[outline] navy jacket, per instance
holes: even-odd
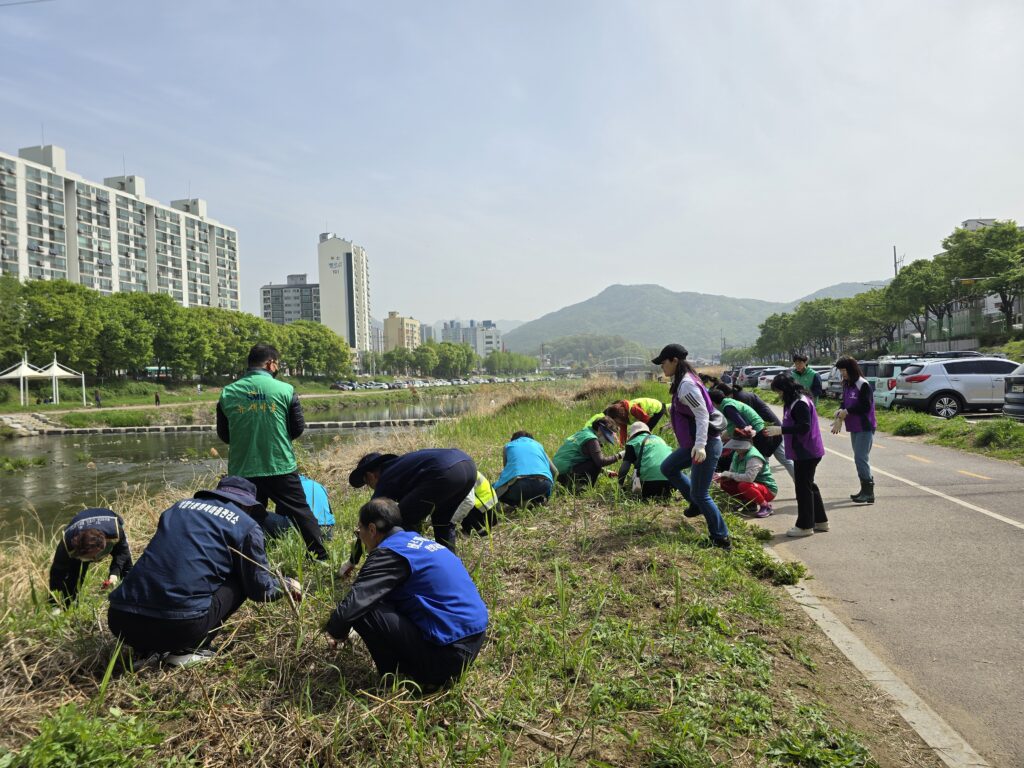
[[[228,501],[212,498],[194,498],[176,503],[161,515],[155,535],[127,577],[110,595],[111,607],[121,611],[150,617],[177,620],[198,618],[208,613],[214,592],[229,579],[238,579],[247,598],[259,601],[276,600],[283,594],[267,570],[269,566],[265,552],[263,532],[259,525],[241,509]]]
[[[57,547],[49,573],[49,588],[53,599],[65,604],[76,599],[82,581],[91,563],[72,558],[68,550],[68,543],[78,531],[88,528],[94,528],[102,531],[108,540],[113,542],[109,575],[123,579],[133,565],[132,556],[125,533],[123,519],[110,510],[103,508],[89,508],[75,515],[67,526]]]
[[[452,466],[463,461],[472,461],[470,456],[458,449],[439,449],[416,450],[398,457],[383,465],[378,482],[373,494],[373,498],[389,498],[400,502],[405,495],[415,488],[436,481]]]

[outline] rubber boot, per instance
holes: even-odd
[[[852,501],[859,504],[873,504],[875,500],[874,493],[874,484],[873,480],[861,480],[861,493],[850,497]]]

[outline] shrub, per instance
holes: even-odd
[[[899,436],[911,436],[927,434],[929,425],[928,417],[921,414],[911,413],[900,418],[895,424],[892,431],[893,434]]]
[[[986,422],[977,428],[974,438],[974,445],[980,448],[991,448],[1024,449],[1024,427],[1006,418],[997,418]]]

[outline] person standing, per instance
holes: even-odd
[[[784,406],[782,427],[769,427],[769,434],[783,434],[786,454],[794,463],[794,481],[798,511],[796,525],[786,532],[788,537],[803,537],[830,530],[819,488],[815,482],[815,471],[824,454],[817,413],[811,398],[799,384],[787,373],[780,373],[772,380],[771,388],[782,396]]]
[[[857,361],[853,357],[845,356],[838,359],[835,366],[841,373],[843,384],[841,407],[836,414],[837,420],[832,430],[834,435],[840,431],[838,419],[842,419],[850,435],[855,464],[860,482],[860,491],[849,496],[854,503],[872,504],[875,500],[874,491],[874,482],[869,460],[874,436],[877,426],[875,412],[874,395],[871,385],[863,376]]]
[[[251,348],[248,357],[246,374],[222,390],[216,409],[216,426],[218,435],[222,441],[231,445],[228,458],[228,471],[230,475],[245,477],[256,486],[258,498],[262,505],[269,499],[274,500],[277,513],[293,519],[311,555],[318,560],[329,561],[318,523],[306,500],[292,444],[306,430],[302,407],[292,385],[277,380],[281,360],[278,351],[270,344],[258,343]],[[254,511],[257,520],[262,526],[266,512]]]
[[[224,623],[248,599],[260,602],[277,601],[287,590],[296,601],[302,599],[299,582],[286,578],[282,585],[272,576],[265,551],[263,531],[249,513],[262,508],[254,484],[241,477],[222,477],[215,490],[197,492],[193,498],[178,502],[161,514],[156,532],[132,570],[109,596],[108,624],[113,634],[131,647],[137,658],[145,659],[152,654],[161,654],[161,661],[175,667],[204,661],[212,657],[211,642]]]
[[[345,599],[335,607],[323,629],[328,647],[333,651],[346,642],[352,629],[362,638],[380,675],[404,674],[426,689],[434,689],[460,677],[477,656],[483,644],[489,618],[487,608],[461,560],[446,547],[401,527],[403,514],[394,500],[376,497],[361,507],[356,533],[369,555]]]
[[[808,367],[808,359],[807,355],[801,352],[793,353],[792,360],[794,364],[790,372],[795,381],[797,381],[811,397],[815,404],[822,395],[824,391],[820,375],[812,368]]]
[[[715,425],[711,424],[712,413],[716,413],[708,392],[694,369],[687,361],[688,351],[681,344],[668,344],[652,362],[661,366],[664,375],[671,378],[671,421],[679,447],[662,462],[661,469],[666,478],[690,504],[694,512],[685,511],[683,515],[694,516],[702,513],[707,523],[710,545],[727,550],[732,548],[728,528],[721,513],[710,494],[712,479],[723,448],[720,434],[724,426],[724,418],[718,412]],[[688,478],[682,471],[689,468],[691,472]]]
[[[111,559],[108,575],[102,586],[107,589],[114,588],[132,568],[133,562],[122,518],[107,508],[90,508],[76,514],[65,529],[55,552],[49,573],[50,600],[60,608],[66,608],[76,600],[82,583],[91,563],[96,562],[109,554]]]
[[[521,430],[513,433],[510,440],[503,448],[503,470],[494,484],[494,489],[500,503],[508,507],[518,508],[546,504],[552,493],[554,480],[558,473],[543,447],[530,433]]]

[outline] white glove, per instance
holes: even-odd
[[[699,464],[703,463],[706,458],[706,452],[704,448],[693,447],[691,450],[691,458],[693,464]]]
[[[777,425],[769,425],[764,430],[765,434],[769,436],[780,436],[782,433],[782,427]]]
[[[289,577],[284,577],[284,588],[288,591],[295,602],[300,602],[302,599],[302,588],[300,583],[296,579]]]
[[[616,459],[620,460],[620,461],[624,459],[625,454],[625,450],[620,450],[616,455]]]
[[[119,577],[115,574],[110,574],[107,579],[103,582],[102,587],[105,589],[112,589],[116,588],[119,582]]]

